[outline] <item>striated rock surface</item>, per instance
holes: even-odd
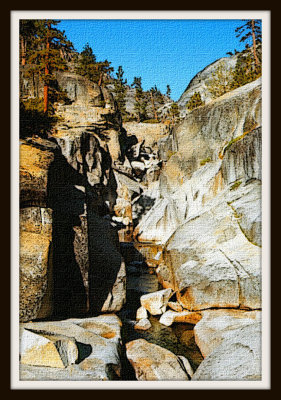
[[[121,372],[120,356],[121,328],[121,322],[117,316],[113,315],[102,315],[104,316],[82,319],[72,319],[61,321],[38,322],[26,323],[21,325],[21,332],[22,354],[20,370],[20,375],[22,380],[110,380],[118,378]],[[28,337],[31,336],[32,340]]]
[[[19,313],[20,321],[27,321],[32,319],[48,317],[52,314],[53,308],[52,300],[53,292],[53,267],[52,254],[53,250],[52,241],[52,210],[49,206],[48,201],[48,187],[49,169],[54,159],[57,146],[52,142],[38,138],[22,140],[20,146],[20,238],[19,299]]]
[[[20,190],[20,201],[21,207],[30,206],[36,206],[45,207],[47,206],[48,172],[50,166],[54,159],[54,150],[58,148],[55,143],[42,139],[39,138],[35,139],[31,139],[21,140],[20,145],[20,164],[19,168]]]
[[[58,120],[56,131],[49,140],[37,138],[27,138],[21,142],[20,155],[21,250],[20,311],[22,321],[48,317],[53,313],[57,316],[71,316],[85,314],[90,308],[92,313],[119,311],[125,301],[126,270],[119,249],[117,225],[112,221],[117,195],[117,184],[112,167],[112,161],[122,155],[118,139],[120,127],[119,115],[112,97],[108,91],[88,82],[85,78],[67,72],[58,75],[59,85],[69,93],[72,104],[56,104]]]
[[[203,101],[209,103],[212,99],[211,93],[209,92],[207,84],[212,80],[212,75],[220,65],[227,70],[234,69],[237,61],[237,55],[234,55],[230,57],[224,57],[217,60],[212,63],[196,74],[192,79],[178,101],[178,105],[181,110],[183,116],[189,111],[185,110],[187,103],[195,92],[199,92]]]
[[[237,310],[210,310],[202,312],[203,317],[199,323],[195,326],[195,336],[196,342],[205,358],[196,371],[191,380],[261,380],[261,312],[256,311],[248,312]]]
[[[135,230],[135,237],[141,242],[151,241],[163,246],[162,256],[156,270],[159,280],[164,287],[176,290],[179,303],[188,310],[198,310],[213,307],[246,307],[254,309],[261,307],[260,223],[261,219],[260,198],[260,168],[261,144],[260,113],[260,79],[219,98],[205,106],[188,114],[183,122],[176,127],[174,134],[177,141],[178,152],[170,158],[160,175],[159,186],[159,194],[152,209],[145,215]]]
[[[20,360],[21,364],[36,366],[41,366],[55,368],[64,368],[75,363],[78,358],[78,349],[73,339],[62,336],[50,335],[46,335],[44,336],[36,334],[24,328],[21,335],[20,352]]]
[[[144,140],[146,146],[152,149],[157,150],[157,144],[160,139],[164,137],[169,133],[168,126],[163,123],[146,123],[128,122],[124,122],[123,125],[124,129],[127,131],[128,135],[135,135],[140,143]]]
[[[137,379],[142,381],[145,380],[149,381],[154,380],[189,380],[192,374],[192,370],[187,359],[183,357],[178,357],[171,352],[157,345],[150,343],[143,339],[137,339],[126,344],[126,353],[129,360],[135,371]]]

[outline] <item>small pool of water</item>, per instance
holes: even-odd
[[[195,342],[193,329],[195,325],[184,323],[174,323],[172,326],[168,327],[159,322],[160,316],[148,316],[151,323],[151,328],[145,331],[134,329],[134,322],[137,308],[140,306],[140,292],[132,290],[128,290],[127,297],[127,301],[125,305],[118,315],[122,321],[122,329],[123,351],[122,361],[123,365],[122,380],[136,380],[133,368],[131,367],[129,362],[125,356],[125,345],[126,343],[136,339],[143,338],[149,342],[160,346],[174,353],[174,354],[183,356],[187,358],[194,372],[198,368],[199,364],[203,361],[203,357],[198,347]]]

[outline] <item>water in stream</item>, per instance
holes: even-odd
[[[144,294],[162,289],[158,281],[153,268],[149,268],[145,262],[139,251],[133,249],[133,243],[127,243],[120,246],[125,259],[127,270],[127,300],[121,311],[117,314],[122,321],[122,331],[123,349],[122,362],[123,363],[121,380],[136,380],[135,373],[129,362],[125,356],[125,344],[130,341],[141,338],[167,349],[177,355],[181,355],[187,358],[194,372],[203,360],[203,357],[195,342],[193,329],[195,325],[184,323],[175,323],[169,327],[159,323],[160,316],[148,316],[152,327],[147,330],[135,330],[134,325],[136,318],[136,312],[140,305],[140,297]],[[138,250],[140,245],[138,244]]]

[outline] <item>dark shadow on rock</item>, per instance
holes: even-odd
[[[121,266],[122,259],[119,251],[118,230],[113,225],[110,219],[111,210],[108,204],[113,204],[117,196],[116,192],[117,184],[113,173],[110,173],[111,161],[105,151],[101,148],[102,158],[102,171],[109,171],[109,181],[107,185],[97,184],[93,186],[89,185],[86,176],[87,168],[86,155],[90,148],[88,140],[90,134],[85,134],[81,139],[81,151],[83,159],[83,167],[84,175],[77,172],[67,161],[59,149],[54,152],[55,156],[48,173],[48,207],[53,208],[53,250],[54,318],[66,318],[100,314],[103,305],[112,289]],[[74,186],[84,186],[84,191],[80,190]]]
[[[92,352],[92,347],[90,344],[86,344],[81,342],[76,341],[76,345],[78,350],[78,357],[75,363],[75,364],[79,364],[80,363],[89,356]]]
[[[74,247],[74,241],[75,233],[73,228],[81,224],[79,216],[84,213],[85,195],[73,185],[84,185],[84,178],[68,164],[64,157],[58,149],[55,153],[55,158],[49,169],[48,182],[48,206],[53,209],[53,230],[52,234],[53,248],[53,255],[54,313],[54,317],[66,317],[83,315],[86,311],[86,293],[81,272],[75,258]]]
[[[98,215],[90,206],[87,213],[88,229],[89,257],[90,270],[89,268],[89,315],[97,315],[101,313],[103,305],[112,289],[121,266],[122,258],[118,250],[119,245],[118,238],[118,230],[112,226],[110,220],[105,215],[103,216]]]
[[[130,148],[138,143],[138,140],[136,136],[134,135],[127,135],[127,131],[123,128],[121,128],[119,136],[119,141],[121,152],[121,161],[124,161],[126,155],[129,159],[130,157]]]

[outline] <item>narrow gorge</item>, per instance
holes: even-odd
[[[261,154],[262,149],[261,120],[261,77],[185,113],[178,123],[123,122],[116,102],[108,87],[100,86],[73,72],[57,72],[58,83],[68,94],[70,104],[57,104],[56,112],[58,119],[52,135],[41,137],[35,133],[20,140],[20,293],[19,297],[20,341],[20,379],[27,381],[96,381],[121,380],[155,381],[261,380]],[[23,78],[23,87],[27,97],[32,95],[32,82]],[[190,86],[181,101],[189,101]],[[199,87],[195,78],[194,90]]]

